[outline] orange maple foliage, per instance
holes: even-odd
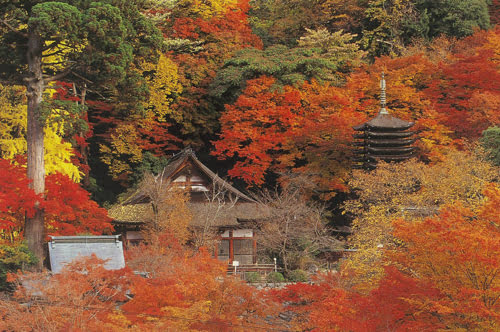
[[[286,85],[283,92],[273,90],[274,78],[264,76],[247,82],[247,87],[234,105],[226,105],[226,111],[221,115],[222,132],[219,139],[215,144],[216,149],[215,154],[230,158],[236,156],[240,159],[228,174],[234,177],[240,177],[248,183],[260,185],[264,182],[264,174],[271,166],[281,169],[289,165],[289,161],[278,161],[275,155],[283,155],[283,151],[289,152],[289,142],[295,129],[299,124],[302,111],[300,101],[300,91]]]
[[[173,237],[164,234],[162,248],[146,246],[131,250],[128,258],[151,274],[150,278],[138,279],[132,286],[131,291],[134,295],[133,299],[122,306],[122,312],[132,323],[147,329],[203,330],[214,331],[246,331],[256,326],[264,329],[267,325],[263,318],[274,311],[262,294],[238,279],[230,276],[226,276],[227,263],[211,258],[207,251],[191,252],[182,248]]]
[[[421,282],[429,283],[441,293],[437,298],[426,297],[419,299],[408,297],[408,302],[414,309],[418,309],[428,317],[438,317],[442,324],[453,329],[475,330],[498,330],[500,326],[500,278],[498,274],[500,267],[500,215],[497,210],[500,205],[500,188],[495,183],[485,186],[483,202],[476,207],[466,208],[458,204],[445,207],[438,216],[425,219],[423,222],[408,223],[400,220],[395,223],[394,235],[402,240],[405,245],[390,252],[389,258],[399,266],[402,273]]]
[[[500,266],[500,216],[497,211],[500,204],[500,188],[495,184],[487,184],[484,189],[482,202],[476,206],[465,208],[459,204],[449,205],[442,209],[439,214],[421,221],[409,221],[399,220],[394,223],[394,234],[400,244],[386,251],[385,256],[386,264],[384,277],[370,293],[362,294],[344,286],[343,277],[333,274],[324,276],[313,285],[296,284],[272,293],[278,301],[287,303],[286,309],[298,312],[294,322],[298,328],[314,331],[433,331],[437,330],[496,331],[500,328],[500,277],[498,273]]]
[[[238,159],[228,175],[241,178],[251,185],[261,185],[265,179],[265,175],[271,172],[280,172],[291,170],[312,175],[318,184],[328,190],[345,190],[345,182],[348,167],[349,143],[353,132],[351,127],[364,115],[350,107],[350,100],[344,96],[339,89],[328,85],[321,85],[315,81],[303,83],[299,88],[284,86],[282,91],[275,87],[276,82],[274,78],[264,76],[259,78],[247,81],[247,86],[243,93],[233,105],[226,105],[226,110],[220,118],[222,128],[213,153],[222,159],[234,158]]]
[[[141,245],[132,249],[127,255],[127,263],[131,266],[120,270],[108,271],[103,268],[104,261],[93,257],[73,262],[58,274],[30,273],[11,275],[9,281],[18,283],[17,290],[13,297],[0,299],[0,329],[20,331],[43,330],[99,331],[103,330],[122,331],[245,331],[257,329],[265,330],[272,327],[266,319],[275,313],[274,307],[264,294],[235,277],[226,275],[227,264],[212,258],[206,251],[193,252],[181,246],[175,238],[166,233],[162,235],[163,243],[159,246]],[[138,269],[145,277],[135,274],[131,268]]]
[[[103,266],[104,262],[94,257],[75,262],[68,266],[59,274],[51,275],[47,273],[27,273],[9,277],[11,282],[17,282],[18,288],[12,299],[0,299],[0,329],[12,331],[90,331],[111,330],[115,324],[110,323],[116,315],[115,310],[117,303],[127,300],[126,293],[134,277],[133,272],[129,270],[107,271]]]

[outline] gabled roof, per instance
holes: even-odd
[[[217,185],[235,195],[239,199],[248,202],[256,203],[253,199],[239,191],[226,181],[221,178],[201,162],[196,156],[194,152],[191,148],[186,148],[170,158],[168,164],[158,176],[163,178],[164,181],[172,180],[189,162],[200,170],[200,172],[206,176],[212,183]],[[145,195],[139,191],[137,191],[125,200],[121,205],[136,204],[141,202],[145,199]]]
[[[175,155],[170,159],[168,164],[157,177],[157,179],[161,177],[164,183],[171,183],[178,175],[182,175],[182,171],[186,166],[196,167],[197,171],[209,180],[211,185],[217,185],[228,193],[232,195],[228,203],[221,207],[218,202],[201,201],[195,200],[187,203],[192,215],[192,221],[190,225],[194,227],[204,224],[204,220],[215,213],[216,217],[212,226],[223,227],[221,226],[235,227],[239,226],[241,222],[251,220],[261,219],[264,215],[262,210],[259,206],[258,202],[239,191],[226,181],[221,178],[202,163],[198,159],[192,149],[187,148]],[[115,224],[129,225],[140,225],[150,222],[153,215],[153,211],[147,195],[139,189],[128,197],[120,204],[116,204],[108,210],[109,216],[113,219]]]

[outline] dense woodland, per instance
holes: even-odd
[[[0,289],[0,330],[19,331],[99,330],[306,331],[500,331],[500,67],[500,0],[205,0],[70,0],[60,1],[0,0]],[[211,258],[208,250],[192,248],[184,195],[171,199],[176,207],[164,217],[163,226],[147,234],[147,243],[126,252],[127,269],[107,272],[96,258],[75,263],[62,273],[50,277],[42,268],[47,235],[110,234],[114,230],[105,208],[120,200],[121,194],[139,186],[145,174],[159,172],[168,162],[169,156],[190,145],[210,168],[277,211],[268,234],[283,234],[282,229],[294,229],[281,237],[262,238],[267,250],[277,256],[288,280],[303,281],[278,290],[259,291],[237,278],[225,275],[227,265]],[[414,123],[419,137],[414,158],[400,163],[379,163],[374,171],[353,169],[353,128],[378,114],[381,73],[387,80],[387,110],[394,116]],[[331,272],[320,268],[312,273],[303,272],[309,265],[320,266],[322,249],[352,249]],[[133,274],[133,270],[148,271],[149,279]]]

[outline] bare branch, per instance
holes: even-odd
[[[60,80],[61,79],[68,75],[71,71],[72,67],[70,66],[63,71],[55,75],[48,77],[47,76],[44,80],[45,85],[46,84],[52,81]]]
[[[1,23],[3,23],[8,29],[17,34],[25,38],[28,38],[28,34],[26,33],[24,33],[16,29],[8,23],[5,19],[1,19],[0,22]]]
[[[95,83],[90,80],[80,75],[73,71],[71,71],[71,74],[90,84],[94,84]]]

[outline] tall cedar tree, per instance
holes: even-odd
[[[0,57],[2,61],[0,68],[0,80],[9,84],[25,84],[27,89],[28,119],[27,137],[28,177],[36,194],[43,194],[45,185],[44,160],[43,144],[45,120],[50,109],[44,94],[48,83],[57,80],[76,81],[83,77],[85,81],[108,88],[107,93],[111,87],[116,87],[134,81],[128,73],[127,69],[136,55],[147,56],[161,40],[160,34],[139,12],[143,1],[131,1],[105,0],[94,2],[74,0],[62,2],[52,1],[0,0]],[[29,247],[39,259],[40,267],[44,256],[42,247],[44,223],[44,215],[42,207],[38,205],[34,216],[26,219],[25,235]],[[64,55],[59,63],[48,63],[44,59],[56,54]]]

